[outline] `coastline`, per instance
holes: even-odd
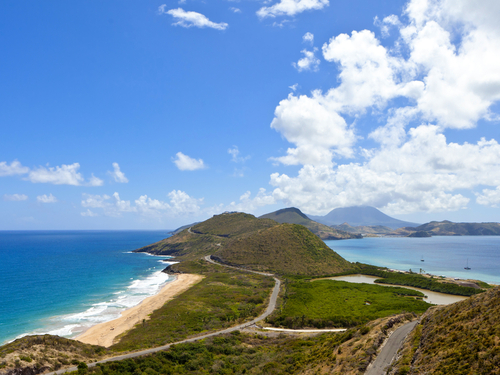
[[[148,320],[150,314],[161,307],[167,302],[188,289],[201,280],[204,276],[193,274],[177,274],[175,280],[166,284],[157,294],[145,299],[139,304],[122,312],[119,318],[93,326],[83,333],[73,339],[84,343],[108,347],[112,345],[116,337],[125,332],[133,328],[136,324],[141,323],[144,319]]]

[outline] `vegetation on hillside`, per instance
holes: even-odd
[[[358,234],[349,233],[345,231],[336,229],[312,220],[302,213],[299,209],[293,207],[283,209],[264,215],[260,216],[260,218],[264,218],[271,219],[281,224],[285,223],[303,225],[316,235],[323,240],[334,240],[358,238],[362,238],[362,236]]]
[[[63,366],[78,364],[83,361],[88,361],[101,358],[109,352],[106,348],[99,346],[86,344],[73,340],[51,335],[34,335],[21,338],[0,347],[0,372],[3,368],[6,371],[14,368],[29,367],[33,369],[42,371],[42,369],[58,370]]]
[[[357,375],[362,374],[374,357],[377,350],[391,332],[406,321],[415,318],[411,313],[378,320],[356,329],[351,329],[343,333],[326,333],[319,335],[294,335],[264,331],[235,332],[193,343],[174,345],[168,350],[139,358],[102,364],[88,370],[90,374],[123,375],[196,374],[329,374]]]
[[[274,283],[272,278],[255,274],[251,274],[210,264],[202,260],[177,263],[175,270],[185,272],[201,274],[206,275],[203,280],[169,302],[161,308],[152,313],[149,319],[123,335],[118,343],[114,345],[109,349],[116,351],[135,350],[163,345],[205,332],[219,330],[238,324],[255,317],[262,313],[265,307]]]
[[[341,281],[327,280],[307,281],[295,280],[286,283],[286,289],[282,308],[266,320],[276,326],[282,326],[293,329],[306,327],[327,328],[340,328],[357,326],[376,319],[406,312],[410,312],[419,314],[427,310],[431,305],[421,300],[424,296],[421,292],[397,287],[386,287],[370,284],[358,284]]]
[[[332,250],[304,226],[292,224],[280,224],[242,238],[238,238],[228,243],[215,253],[216,259],[228,264],[242,266],[254,270],[289,275],[320,275],[355,270],[354,266]]]
[[[192,260],[214,253],[227,243],[229,239],[241,237],[258,232],[263,229],[278,225],[276,222],[266,219],[258,219],[252,215],[243,213],[225,213],[227,214],[216,215],[210,219],[183,230],[179,233],[153,244],[135,250],[135,252],[145,252],[156,255],[163,255],[174,256],[186,260]]]
[[[420,325],[411,334],[406,344],[401,357],[394,366],[392,374],[421,374],[425,373],[438,375],[453,374],[500,374],[500,287],[496,287],[484,293],[454,304],[432,308],[422,317]]]

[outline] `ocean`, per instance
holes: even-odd
[[[92,325],[118,317],[121,311],[137,304],[145,298],[154,294],[167,282],[174,279],[161,271],[169,264],[161,261],[168,257],[156,257],[145,254],[130,253],[135,249],[153,243],[169,236],[168,230],[161,231],[0,231],[0,345],[24,335],[48,333],[68,337],[74,337]]]
[[[349,261],[365,263],[405,271],[411,270],[417,273],[421,270],[434,275],[465,279],[470,278],[500,285],[500,236],[437,236],[428,238],[384,237],[370,237],[359,239],[333,241],[324,241],[328,246]],[[465,271],[467,264],[471,269]]]
[[[161,272],[167,265],[162,259],[169,259],[130,252],[135,249],[153,243],[169,236],[168,231],[0,231],[0,345],[24,335],[49,333],[67,337],[74,337],[92,325],[118,317],[121,311],[138,303],[147,297],[156,293],[165,283],[174,279]],[[471,237],[391,238],[370,238],[326,242],[331,248],[349,261],[360,262],[402,270],[424,271],[437,275],[462,278],[474,278],[500,285],[500,237],[478,236]],[[468,261],[471,270],[463,270]]]

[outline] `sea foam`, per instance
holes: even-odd
[[[113,297],[109,300],[96,303],[84,311],[65,315],[55,316],[49,318],[44,327],[35,331],[20,335],[15,338],[20,338],[27,335],[40,334],[47,334],[56,335],[69,338],[73,338],[83,333],[91,327],[97,324],[110,321],[119,317],[123,311],[139,304],[145,299],[158,293],[165,284],[174,280],[174,277],[167,274],[161,271],[156,271],[146,277],[134,280],[123,290],[113,293]],[[176,262],[167,262],[162,261],[160,262],[166,265]]]

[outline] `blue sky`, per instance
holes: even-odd
[[[309,214],[322,215],[337,207],[369,204],[396,218],[422,223],[433,220],[472,221],[500,221],[500,153],[499,136],[500,104],[500,2],[467,0],[353,1],[312,0],[164,1],[58,1],[29,3],[7,0],[0,4],[0,47],[1,51],[0,88],[0,229],[171,229],[231,209],[259,215],[292,205]]]

